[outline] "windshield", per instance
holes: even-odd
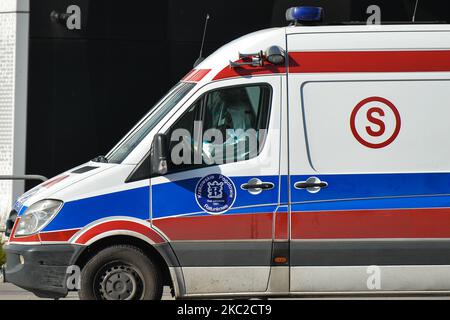
[[[180,82],[163,98],[156,105],[140,122],[134,129],[129,132],[121,142],[114,148],[110,152],[106,157],[109,163],[121,163],[134,149],[164,117],[184,96],[196,85],[192,83],[186,83]]]

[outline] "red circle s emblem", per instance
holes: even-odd
[[[358,103],[351,113],[350,122],[351,131],[358,142],[369,148],[376,149],[384,148],[392,143],[397,137],[400,132],[401,126],[401,120],[400,113],[392,102],[382,97],[369,97]],[[380,104],[369,107],[366,113],[366,117],[369,122],[377,127],[377,131],[370,126],[366,126],[365,129],[367,136],[376,138],[384,136],[386,132],[386,123],[379,117],[385,117],[386,113],[390,111],[393,115],[395,120],[395,124],[393,128],[392,134],[378,142],[368,141],[368,139],[363,138],[357,128],[356,123],[357,116],[361,109],[372,102],[377,102]]]

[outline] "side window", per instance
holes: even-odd
[[[186,170],[190,168],[194,163],[193,159],[195,150],[198,149],[197,142],[194,140],[200,140],[198,138],[201,128],[197,127],[201,122],[201,116],[202,106],[204,98],[201,97],[189,108],[187,112],[174,123],[170,129],[167,135],[169,142],[169,151],[170,156],[169,163],[169,172]]]
[[[207,93],[197,100],[189,109],[170,129],[167,134],[170,142],[169,146],[170,150],[169,173],[188,170],[211,165],[216,165],[247,160],[256,157],[259,153],[263,146],[268,125],[270,109],[271,90],[269,85],[252,85],[250,86],[238,86],[219,89]]]

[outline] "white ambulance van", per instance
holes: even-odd
[[[170,286],[175,298],[300,296],[308,295],[450,294],[450,26],[418,24],[390,25],[321,25],[321,8],[297,7],[286,12],[292,25],[252,33],[226,45],[195,67],[107,154],[57,176],[20,197],[11,212],[8,231],[6,280],[43,297],[61,297],[78,288],[81,299],[160,299],[164,286]]]

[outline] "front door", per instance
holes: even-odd
[[[238,79],[209,84],[198,92],[181,108],[179,113],[165,124],[160,132],[168,135],[171,158],[168,165],[168,175],[151,177],[151,207],[152,223],[170,242],[182,269],[187,295],[201,294],[263,292],[267,290],[271,261],[274,216],[279,204],[280,104],[280,76],[269,76],[250,79]]]

